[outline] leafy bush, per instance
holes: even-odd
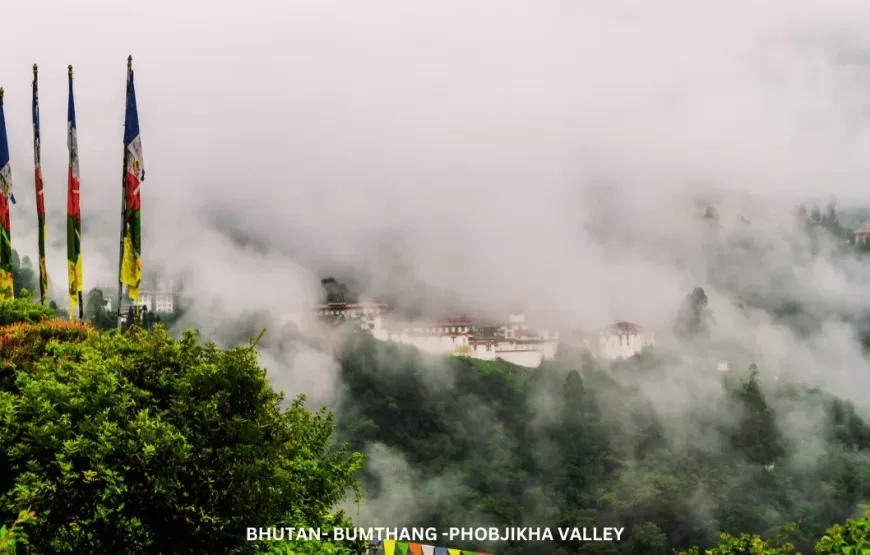
[[[27,541],[27,536],[22,527],[32,522],[35,518],[35,514],[31,511],[22,511],[17,519],[8,527],[6,525],[0,526],[0,555],[14,555],[17,550],[16,545],[26,545]]]
[[[848,519],[844,525],[837,524],[828,529],[816,546],[816,554],[821,555],[870,555],[870,507],[865,507],[865,514],[862,519]]]
[[[37,553],[245,553],[279,548],[246,541],[245,527],[273,526],[322,527],[334,521],[329,510],[357,485],[354,475],[362,465],[362,455],[331,445],[334,418],[324,410],[314,413],[305,410],[302,396],[284,410],[282,396],[271,389],[253,347],[222,350],[211,344],[200,344],[190,331],[179,342],[171,338],[160,325],[151,335],[138,330],[122,335],[115,331],[97,332],[78,323],[51,321],[43,308],[18,300],[0,304],[0,323],[9,324],[0,329],[0,520],[7,523],[24,508],[33,508],[40,518],[30,525],[30,542]],[[334,517],[347,526],[344,515]]]
[[[6,302],[0,302],[0,326],[4,326],[16,323],[35,323],[45,321],[53,318],[55,313],[49,308],[31,302],[29,295]]]

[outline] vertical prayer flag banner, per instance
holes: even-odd
[[[33,82],[32,113],[34,144],[34,162],[35,170],[34,174],[35,182],[36,204],[38,219],[38,237],[39,271],[40,303],[44,305],[48,290],[48,280],[45,257],[46,224],[45,218],[43,181],[41,171],[40,136],[37,67],[34,63],[33,70],[34,75]]]
[[[14,202],[12,195],[12,177],[5,119],[4,106],[4,92],[0,87],[0,300],[10,300],[14,298],[11,235],[9,204],[10,199]]]
[[[69,90],[68,103],[68,133],[67,140],[69,155],[68,180],[67,234],[68,275],[70,310],[70,319],[73,319],[73,310],[77,303],[82,289],[81,224],[80,201],[80,185],[79,164],[77,142],[77,132],[73,88],[73,75],[72,66],[68,67],[68,86]]]
[[[142,270],[141,255],[140,185],[145,178],[133,73],[132,69],[128,65],[127,104],[125,118],[124,150],[126,170],[124,184],[124,195],[125,201],[123,223],[123,242],[121,262],[120,282],[127,286],[127,294],[138,307],[138,301]]]

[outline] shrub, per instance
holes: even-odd
[[[307,412],[302,396],[285,409],[282,395],[273,391],[252,347],[222,350],[211,344],[200,344],[191,331],[177,342],[159,326],[151,335],[137,330],[127,334],[94,331],[81,324],[49,320],[45,309],[17,301],[0,304],[0,322],[25,321],[0,328],[0,507],[0,522],[10,522],[23,508],[32,508],[40,517],[30,525],[31,545],[40,553],[244,553],[265,548],[245,539],[246,526],[320,526],[333,521],[329,511],[351,489],[359,487],[354,478],[362,463],[362,455],[331,445],[334,418],[327,411]]]

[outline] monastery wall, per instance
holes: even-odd
[[[492,326],[479,326],[473,318],[461,317],[438,322],[424,321],[398,321],[390,318],[386,306],[377,302],[343,305],[336,303],[316,306],[315,313],[321,320],[335,324],[350,321],[358,322],[361,329],[368,330],[378,340],[395,342],[413,346],[424,352],[437,355],[465,356],[485,360],[501,359],[516,365],[532,368],[540,366],[544,360],[554,359],[558,348],[558,334],[551,334],[545,331],[537,333],[527,328],[523,314],[509,314],[509,323]]]
[[[597,358],[608,360],[615,360],[621,358],[629,358],[642,352],[644,348],[653,346],[655,342],[654,332],[642,329],[637,326],[626,324],[619,324],[611,329],[583,341],[584,346]]]
[[[496,352],[497,359],[498,358],[515,365],[532,368],[538,368],[542,363],[544,358],[542,352],[537,350],[505,350]]]

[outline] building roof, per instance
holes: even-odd
[[[349,310],[369,308],[385,308],[387,304],[378,302],[366,303],[351,303],[338,302],[334,303],[328,303],[316,305],[312,310],[323,310],[327,309],[336,310]]]
[[[610,326],[609,330],[611,333],[624,334],[636,334],[642,332],[642,328],[636,324],[630,322],[620,321]]]
[[[510,338],[502,336],[484,336],[474,335],[471,341],[472,343],[479,342],[494,342],[517,343],[543,343],[548,341],[540,337],[512,337]]]

